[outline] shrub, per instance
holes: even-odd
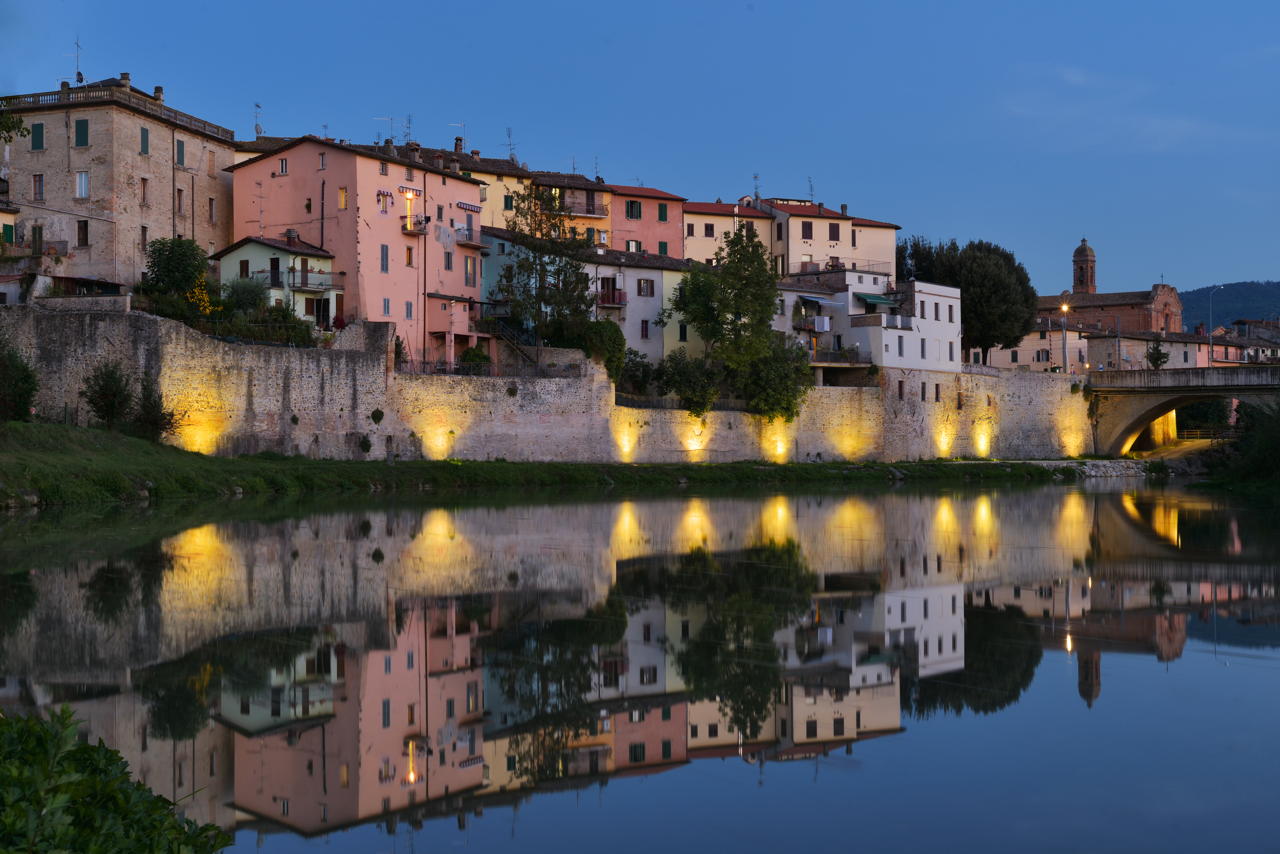
[[[766,357],[755,361],[733,378],[733,388],[746,403],[749,412],[767,417],[781,417],[789,422],[798,416],[801,405],[808,391],[814,385],[813,372],[809,365],[807,352],[802,347],[774,338],[770,343],[770,351]]]
[[[248,279],[235,279],[222,286],[222,298],[224,306],[231,311],[253,314],[265,311],[268,307],[268,289],[265,284]]]
[[[128,765],[118,752],[104,745],[78,744],[78,725],[70,709],[65,707],[45,720],[36,715],[0,718],[0,790],[7,794],[0,804],[0,833],[7,847],[24,851],[187,851],[199,854],[217,851],[231,843],[230,837],[214,825],[200,825],[177,816],[171,804],[131,777]]]
[[[394,340],[394,360],[397,365],[407,361],[407,351],[405,343],[401,337],[397,335]]]
[[[371,451],[372,443],[368,436],[362,436],[359,442],[359,447],[362,452],[367,454]]]
[[[118,362],[111,361],[100,365],[94,369],[86,380],[79,394],[85,400],[94,416],[109,429],[113,429],[118,425],[126,421],[133,407],[134,395],[131,382]]]
[[[137,407],[132,420],[133,431],[137,436],[158,443],[163,437],[176,431],[180,420],[173,410],[165,408],[163,398],[154,377],[145,377],[142,382]]]
[[[207,255],[194,240],[162,238],[150,241],[146,246],[147,264],[143,287],[146,292],[154,294],[165,293],[185,295],[197,289],[203,289],[208,266]]]
[[[472,346],[463,350],[459,356],[459,363],[468,364],[487,365],[491,363],[490,357],[483,347],[477,346]]]
[[[590,321],[584,325],[578,336],[565,341],[567,346],[579,348],[589,357],[602,362],[610,378],[615,382],[619,380],[624,366],[626,349],[626,340],[621,328],[611,320],[602,319]]]
[[[379,424],[384,418],[384,412],[379,408],[375,408],[370,414],[370,418],[375,424]]]
[[[676,394],[683,405],[692,415],[700,417],[710,410],[715,401],[719,397],[721,374],[718,364],[704,358],[694,358],[689,356],[686,349],[682,347],[672,352],[659,364],[656,377],[660,394]]]
[[[634,349],[628,348],[625,352],[625,359],[619,384],[624,392],[639,395],[646,394],[655,377],[655,368],[645,355]]]
[[[0,421],[20,421],[29,419],[32,404],[38,385],[35,373],[14,347],[5,342],[0,342]]]

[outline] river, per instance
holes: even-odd
[[[0,599],[0,709],[7,713],[71,706],[86,740],[101,739],[124,754],[134,775],[192,819],[228,829],[235,851],[422,851],[469,846],[485,851],[789,850],[807,844],[884,851],[924,849],[1078,851],[1272,848],[1271,806],[1280,785],[1280,751],[1271,730],[1280,695],[1280,533],[1270,512],[1199,494],[1121,480],[1057,487],[726,495],[446,502],[238,503],[68,517],[47,514],[5,519],[0,530]]]

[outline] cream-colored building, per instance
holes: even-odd
[[[108,285],[133,286],[145,271],[145,246],[157,238],[189,238],[211,254],[228,243],[231,235],[231,176],[222,170],[235,161],[233,131],[167,106],[161,86],[149,94],[133,86],[128,72],[119,76],[76,87],[65,83],[56,91],[3,97],[6,109],[20,116],[31,134],[7,146],[10,202],[19,208],[14,230],[14,245],[33,255],[57,254],[54,282],[70,289],[93,289]]]
[[[328,251],[301,240],[295,230],[288,229],[278,238],[248,236],[210,257],[220,262],[220,281],[224,286],[236,280],[250,280],[267,286],[269,305],[290,307],[295,314],[314,323],[321,328],[329,328],[334,318],[341,315],[345,272],[333,270],[333,255]]]
[[[1020,340],[1016,346],[1009,348],[993,348],[988,351],[986,364],[991,367],[1032,371],[1061,371],[1063,363],[1063,340],[1065,335],[1067,373],[1083,373],[1090,369],[1092,362],[1086,337],[1096,329],[1068,321],[1064,332],[1061,320],[1050,321],[1044,318],[1037,318],[1034,330]],[[982,364],[982,350],[972,349],[966,355],[966,361],[973,364]]]
[[[769,246],[773,217],[754,205],[753,201],[749,199],[743,203],[703,202],[685,202],[684,207],[684,224],[685,228],[684,257],[690,260],[712,265],[716,253],[724,244],[725,237],[735,232],[740,225],[745,225],[756,232],[762,242]]]
[[[886,274],[891,278],[895,277],[896,233],[901,227],[890,223],[850,216],[843,203],[839,212],[807,200],[768,198],[753,203],[774,217],[772,240],[768,242],[778,276],[827,270],[854,270]],[[752,201],[751,197],[743,197],[742,204]]]

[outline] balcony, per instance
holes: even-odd
[[[601,307],[625,307],[627,303],[627,292],[621,289],[601,290],[597,299],[597,305]]]
[[[481,238],[481,230],[478,228],[464,226],[455,228],[455,239],[458,245],[474,248],[481,249],[485,248]]]
[[[814,333],[827,333],[831,332],[831,322],[832,318],[828,316],[818,315],[796,318],[793,322],[793,328],[798,331]]]
[[[276,271],[262,270],[251,273],[248,279],[272,288],[287,288],[291,290],[306,290],[319,291],[343,289],[343,273],[313,270],[292,270],[286,269]]]
[[[807,275],[829,273],[858,273],[889,276],[893,274],[893,263],[888,261],[880,261],[868,259],[851,259],[847,261],[836,259],[794,262],[790,263],[787,268],[787,275]]]
[[[407,235],[422,236],[428,233],[431,217],[423,215],[415,215],[413,216],[401,216],[402,224],[402,232]]]
[[[851,328],[874,327],[880,327],[888,329],[912,330],[912,318],[905,315],[893,315],[881,313],[853,315],[849,318]]]
[[[826,365],[865,365],[871,363],[870,353],[863,353],[857,348],[850,350],[815,350],[810,353],[810,363]]]
[[[575,216],[598,217],[609,217],[608,205],[602,202],[592,201],[591,202],[572,199],[562,199],[556,209],[563,213]]]

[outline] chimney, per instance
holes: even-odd
[[[455,136],[454,143],[454,149],[453,149],[455,153],[462,153],[464,150],[464,138],[461,136]]]
[[[71,85],[69,81],[63,80],[60,85],[60,89],[65,91],[70,89]]]
[[[383,152],[387,154],[394,154],[395,152],[394,140],[391,138],[385,138],[383,145]]]
[[[472,149],[470,152],[471,157],[476,158],[480,158],[480,150],[476,149]]]
[[[285,230],[284,234],[286,242],[291,246],[297,245],[299,238],[297,230],[291,228]]]
[[[457,157],[450,157],[448,165],[449,170],[456,173],[460,171],[460,163]]]
[[[163,86],[158,86],[158,85],[154,87],[153,96],[154,99],[160,102],[164,102],[164,90]]]
[[[848,207],[847,203],[841,203],[840,210],[842,215],[847,215],[847,211]]]
[[[131,76],[129,72],[122,72],[119,74],[119,78],[124,86],[127,88],[131,86]]]
[[[436,152],[433,158],[433,164],[435,169],[444,169],[444,158],[442,153]]]
[[[819,211],[820,211],[824,208],[824,204],[820,201],[819,201],[815,203]]]

